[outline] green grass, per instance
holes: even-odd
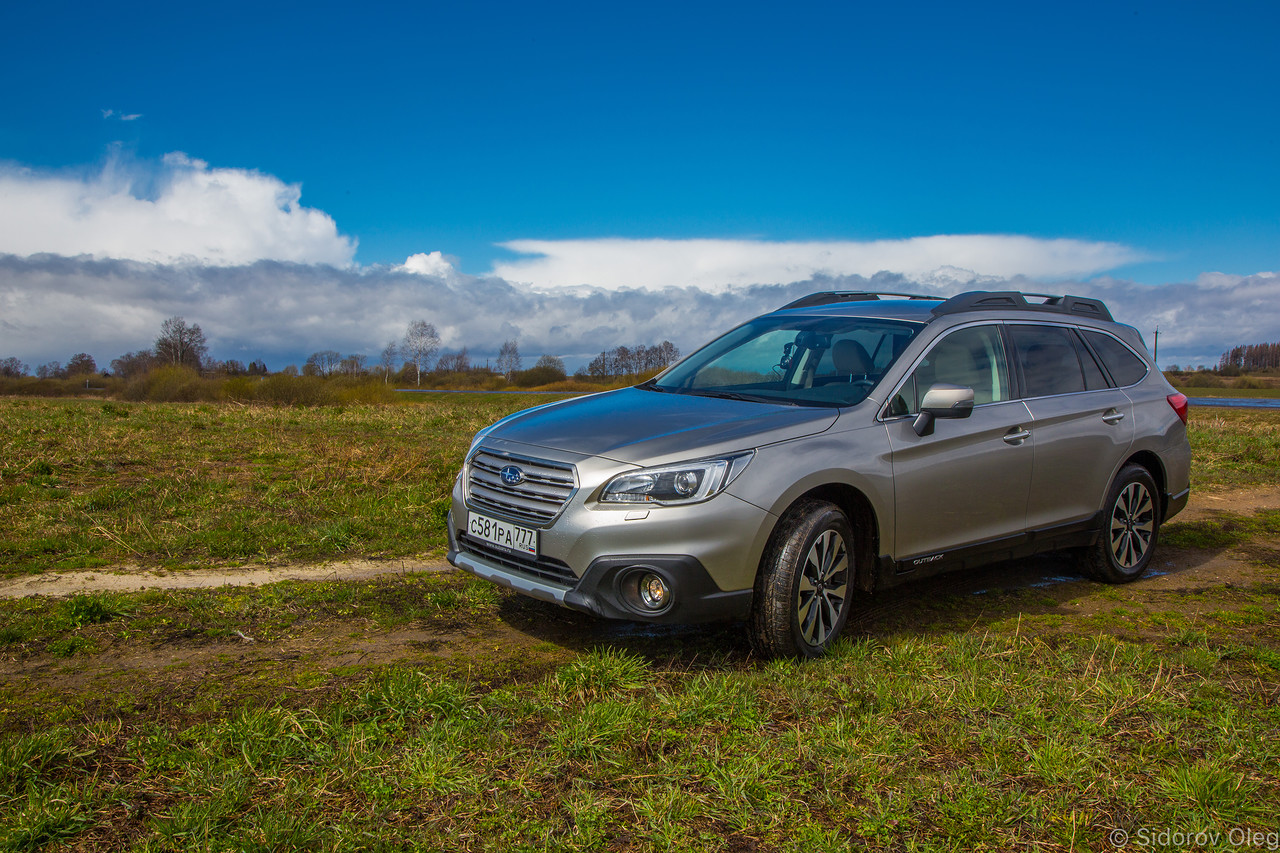
[[[138,404],[84,400],[0,399],[0,565],[0,576],[134,564],[178,568],[199,565],[438,554],[445,545],[444,522],[452,483],[473,433],[501,416],[551,398],[513,395],[405,395],[413,400],[392,405],[303,408],[206,404]],[[1280,481],[1280,412],[1192,410],[1189,434],[1194,453],[1193,488],[1231,488]]]
[[[0,551],[0,576],[126,564],[171,566],[324,559],[346,556],[391,557],[440,552],[445,543],[444,523],[452,482],[474,432],[507,413],[554,398],[511,395],[428,396],[397,405],[302,408],[200,404],[136,404],[82,400],[0,399]]]
[[[498,587],[470,576],[452,573],[391,574],[360,582],[327,581],[319,582],[284,581],[260,587],[228,587],[187,590],[155,590],[132,594],[125,593],[78,595],[63,599],[32,598],[0,599],[0,650],[19,656],[31,656],[44,650],[65,649],[68,653],[124,642],[156,647],[179,640],[208,642],[252,635],[255,641],[271,642],[294,634],[307,626],[335,621],[386,630],[418,620],[437,617],[462,620],[481,615],[491,618],[499,597]]]
[[[460,573],[392,575],[362,582],[284,582],[267,586],[0,600],[0,850],[874,850],[1106,850],[1111,829],[1271,830],[1280,825],[1280,618],[1280,584],[1181,591],[1134,586],[1002,591],[921,599],[857,627],[821,662],[759,661],[748,652],[739,625],[635,634],[527,600]],[[421,553],[442,545],[438,515],[472,431],[529,400],[431,397],[419,403],[321,410],[0,399],[0,566],[6,574],[130,561],[161,565]],[[1277,483],[1277,412],[1192,411],[1196,489]],[[1280,532],[1280,513],[1169,524],[1165,542],[1195,548],[1247,548]],[[412,638],[411,651],[380,657],[398,636]]]
[[[1035,618],[995,623],[985,630],[843,640],[823,662],[658,661],[616,646],[585,651],[553,672],[495,686],[406,667],[385,669],[314,704],[301,701],[259,704],[197,718],[111,720],[9,733],[0,745],[0,850],[39,849],[62,840],[78,849],[205,850],[735,850],[916,850],[1103,849],[1112,827],[1273,828],[1280,820],[1276,710],[1262,688],[1280,678],[1275,655],[1244,669],[1238,639],[1210,625],[1189,644],[1181,634],[1131,642],[1112,635],[1039,634]]]
[[[1234,547],[1258,537],[1280,537],[1280,510],[1261,510],[1249,517],[1233,513],[1219,512],[1210,517],[1191,522],[1174,520],[1162,529],[1160,534],[1162,544],[1188,548],[1219,549]]]
[[[1275,484],[1280,481],[1280,411],[1259,410],[1199,409],[1193,407],[1189,418],[1188,435],[1193,455],[1191,474],[1193,489],[1221,489]]]

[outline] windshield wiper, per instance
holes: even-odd
[[[796,401],[790,399],[748,394],[740,392],[708,389],[698,389],[687,392],[695,395],[725,399],[783,405],[799,405]]]

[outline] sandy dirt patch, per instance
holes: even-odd
[[[383,575],[446,570],[452,568],[442,559],[429,560],[401,559],[397,560],[358,560],[305,565],[262,566],[252,565],[230,568],[177,570],[151,569],[127,565],[87,571],[42,574],[0,580],[0,598],[17,598],[38,595],[56,597],[95,592],[134,592],[150,589],[182,589],[230,586],[258,586],[286,580],[356,580]]]

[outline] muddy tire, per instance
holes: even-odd
[[[1137,465],[1129,465],[1121,470],[1113,482],[1104,509],[1103,526],[1097,543],[1083,551],[1082,567],[1088,575],[1106,583],[1127,583],[1140,578],[1149,567],[1158,538],[1161,513],[1158,490],[1154,479],[1146,469]]]
[[[840,634],[850,612],[853,588],[855,547],[852,527],[847,516],[835,505],[825,501],[809,500],[795,505],[781,519],[762,560],[755,584],[750,627],[753,645],[765,657],[817,657],[823,655]]]

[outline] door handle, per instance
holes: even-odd
[[[1002,440],[1008,444],[1016,446],[1021,444],[1032,435],[1030,432],[1020,427],[1015,427],[1002,437]]]
[[[1104,422],[1110,425],[1116,424],[1123,420],[1126,414],[1115,409],[1111,409],[1102,415]]]

